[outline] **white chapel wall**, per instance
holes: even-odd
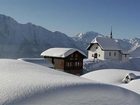
[[[96,52],[97,54],[97,58],[101,60],[104,60],[104,52],[98,44],[94,44],[90,49],[88,52],[88,59],[94,59],[94,56],[93,56]]]
[[[120,60],[121,58],[121,56],[119,51],[105,51],[105,59]]]

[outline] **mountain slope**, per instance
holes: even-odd
[[[57,32],[52,32],[40,26],[36,26],[36,25],[30,23],[24,24],[20,24],[10,17],[4,15],[0,15],[0,48],[1,52],[0,53],[0,57],[6,58],[10,58],[27,57],[36,57],[40,56],[40,53],[48,48],[53,47],[77,47],[75,43],[71,38],[64,34],[60,32],[56,31]]]
[[[87,47],[94,38],[99,35],[102,36],[104,36],[96,32],[90,31],[85,33],[81,33],[77,34],[74,38],[73,36],[73,40],[75,40],[75,41],[79,47],[79,49],[80,47],[82,51],[87,52],[86,47],[87,49]]]
[[[136,57],[140,57],[140,46],[136,48],[130,52],[131,56]]]
[[[140,58],[140,50],[138,50],[140,46],[140,38],[136,38],[132,39],[116,39],[116,41],[120,46],[120,48],[124,50],[125,51],[126,51],[130,52],[130,56],[134,57],[138,57],[139,56]],[[73,38],[82,49],[83,47],[82,51],[83,49],[86,53],[87,51],[85,50],[92,40],[97,36],[104,36],[96,32],[87,32],[85,33],[80,33],[78,34],[74,37]]]
[[[86,53],[87,53],[86,47],[87,49],[87,47],[94,38],[99,35],[102,36],[104,36],[96,32],[92,32],[92,31],[84,33],[80,33],[73,37],[72,38],[63,33],[57,31],[53,32],[46,29],[40,26],[35,25],[31,23],[23,24],[21,24],[14,20],[13,18],[3,15],[0,14],[0,58],[10,58],[29,57],[39,57],[41,52],[51,47],[66,47],[77,48],[81,50]],[[138,47],[140,47],[140,40],[139,38],[136,38],[132,39],[117,39],[116,41],[120,44],[121,48],[125,50],[130,52],[131,56],[134,57],[140,56],[140,50],[138,50]]]

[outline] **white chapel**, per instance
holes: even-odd
[[[93,59],[105,60],[109,59],[111,60],[115,60],[124,61],[122,62],[128,61],[129,57],[129,54],[123,51],[124,50],[120,48],[118,44],[112,36],[112,30],[110,36],[111,37],[108,37],[98,36],[93,39],[87,49],[88,51],[88,59],[92,59],[95,60]]]

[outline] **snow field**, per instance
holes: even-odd
[[[0,59],[0,105],[139,105],[140,102],[139,97],[140,99],[140,95],[120,87],[98,83],[87,79],[62,72],[58,71],[42,66],[36,64],[28,63],[27,62],[18,60]]]
[[[140,94],[140,72],[136,71],[129,70],[117,69],[102,69],[104,70],[99,70],[91,72],[88,73],[83,75],[82,77],[92,80],[97,82],[102,83],[113,85],[122,87],[131,90],[129,91],[133,91],[139,94]],[[123,83],[122,81],[128,73],[134,73],[136,75],[136,79],[133,80],[128,83]]]

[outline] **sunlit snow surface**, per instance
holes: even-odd
[[[139,105],[140,103],[140,96],[137,94],[128,90],[118,87],[109,85],[101,84],[92,81],[84,78],[57,71],[41,66],[35,64],[24,62],[25,61],[15,60],[1,59],[0,62],[0,105]]]
[[[129,70],[117,69],[102,69],[104,70],[99,70],[91,72],[88,73],[82,76],[83,77],[91,80],[96,81],[100,83],[103,83],[113,85],[122,87],[128,89],[137,93],[140,94],[140,72],[136,71]],[[129,73],[134,73],[136,76],[136,78],[128,83],[123,83],[122,81],[124,77],[125,79],[125,76]]]

